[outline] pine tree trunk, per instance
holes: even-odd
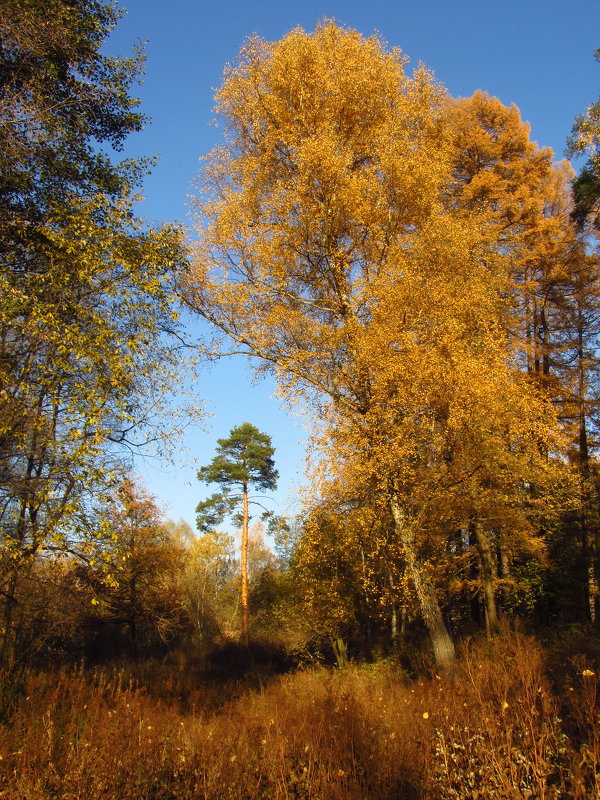
[[[243,483],[243,519],[241,549],[241,631],[242,641],[245,646],[249,645],[248,600],[248,495],[248,487],[246,482]]]
[[[403,549],[410,575],[413,581],[422,616],[428,631],[433,649],[436,664],[440,666],[449,666],[453,664],[456,658],[454,645],[444,622],[433,584],[429,578],[417,554],[414,531],[406,517],[400,502],[396,497],[392,497],[390,501],[391,510],[395,523],[396,532]]]

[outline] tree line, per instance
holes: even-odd
[[[454,661],[454,635],[475,615],[492,635],[498,628],[499,609],[515,609],[520,591],[533,608],[536,580],[549,617],[598,620],[597,492],[596,488],[598,269],[593,203],[583,212],[580,190],[573,200],[573,169],[533,143],[517,109],[479,91],[469,98],[453,99],[424,67],[408,76],[403,57],[377,40],[324,21],[310,34],[298,28],[274,44],[253,37],[227,72],[215,100],[226,129],[225,142],[206,159],[203,193],[197,198],[198,246],[184,287],[186,304],[222,331],[222,351],[235,349],[275,376],[284,399],[303,402],[315,427],[314,495],[295,557],[311,604],[324,608],[350,636],[360,619],[368,627],[387,625],[392,640],[408,617],[422,619],[439,665]],[[597,181],[597,109],[576,123],[572,146],[590,152],[589,170]]]
[[[120,14],[106,2],[7,0],[0,27],[0,535],[1,651],[5,666],[18,662],[28,624],[49,625],[44,602],[31,609],[40,576],[88,603],[89,618],[123,628],[135,649],[143,626],[148,641],[198,635],[203,642],[232,627],[207,607],[209,573],[215,602],[238,616],[236,580],[242,580],[240,624],[244,641],[254,626],[289,645],[332,640],[341,659],[346,648],[367,656],[396,650],[423,627],[438,664],[453,662],[455,637],[481,626],[492,636],[503,613],[525,615],[541,624],[600,621],[597,440],[598,424],[598,104],[576,121],[569,147],[590,157],[580,176],[533,142],[518,110],[478,90],[471,98],[452,98],[424,67],[408,75],[404,57],[375,38],[323,21],[311,34],[297,28],[276,44],[250,38],[215,96],[227,137],[205,160],[203,192],[196,199],[198,244],[191,250],[178,227],[151,227],[133,213],[137,188],[150,163],[117,159],[123,140],[145,122],[132,93],[144,57],[107,58],[101,48]],[[187,343],[178,310],[182,306],[209,321],[221,339],[198,345],[203,355],[246,354],[260,373],[273,373],[284,401],[303,405],[312,433],[311,493],[299,520],[270,520],[280,553],[264,559],[249,600],[244,550],[240,578],[229,535],[218,530],[235,497],[228,491],[199,506],[200,540],[169,526],[130,476],[131,453],[166,442],[164,415]],[[248,473],[224,470],[216,457],[198,478],[247,491]],[[272,488],[277,477],[270,453],[256,474],[259,488]],[[248,542],[248,511],[243,505],[243,541]]]

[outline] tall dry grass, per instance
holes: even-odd
[[[513,633],[490,645],[480,643],[465,650],[457,673],[409,682],[391,665],[351,666],[344,670],[309,669],[279,677],[262,687],[245,690],[240,683],[224,685],[202,683],[185,663],[146,665],[134,680],[126,670],[67,670],[29,675],[26,690],[9,722],[0,729],[0,799],[5,800],[204,800],[279,800],[382,800],[462,798],[590,798],[600,796],[600,739],[598,679],[582,660],[569,665],[568,679],[560,690],[552,687],[546,674],[543,651],[534,641]]]

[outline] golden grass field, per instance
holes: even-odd
[[[390,663],[334,669],[311,667],[275,677],[248,676],[245,680],[220,681],[203,677],[185,657],[113,667],[30,672],[10,718],[0,730],[0,799],[5,800],[246,800],[296,798],[316,800],[401,800],[405,798],[591,798],[600,796],[600,701],[597,675],[582,657],[569,659],[550,681],[546,652],[532,639],[510,632],[492,644],[480,642],[464,648],[459,666],[453,675],[436,675],[410,680]]]

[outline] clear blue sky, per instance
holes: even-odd
[[[214,89],[220,85],[224,64],[233,60],[249,34],[257,33],[270,41],[280,38],[296,25],[311,30],[325,16],[368,35],[376,32],[390,45],[399,46],[410,59],[409,68],[423,61],[454,96],[469,96],[478,88],[500,98],[505,104],[515,103],[532,128],[532,138],[561,157],[574,117],[600,95],[600,65],[592,59],[594,50],[600,46],[600,0],[507,0],[492,2],[484,0],[364,0],[307,0],[303,2],[180,0],[121,0],[127,11],[107,45],[107,52],[127,55],[136,41],[147,40],[146,78],[137,93],[153,123],[130,139],[125,155],[158,155],[160,160],[143,187],[146,199],[139,212],[153,221],[176,220],[187,222],[187,196],[199,166],[199,158],[220,141],[220,129],[211,124]],[[167,508],[167,514],[174,519],[182,517],[193,525],[195,504],[209,493],[197,482],[192,457],[201,465],[211,460],[217,438],[225,437],[233,426],[247,420],[272,436],[280,475],[277,510],[285,513],[303,479],[303,429],[279,407],[270,382],[252,386],[251,374],[239,361],[220,364],[202,373],[195,389],[211,414],[203,429],[188,430],[184,442],[190,458],[175,468],[146,464],[140,469],[147,486]]]

